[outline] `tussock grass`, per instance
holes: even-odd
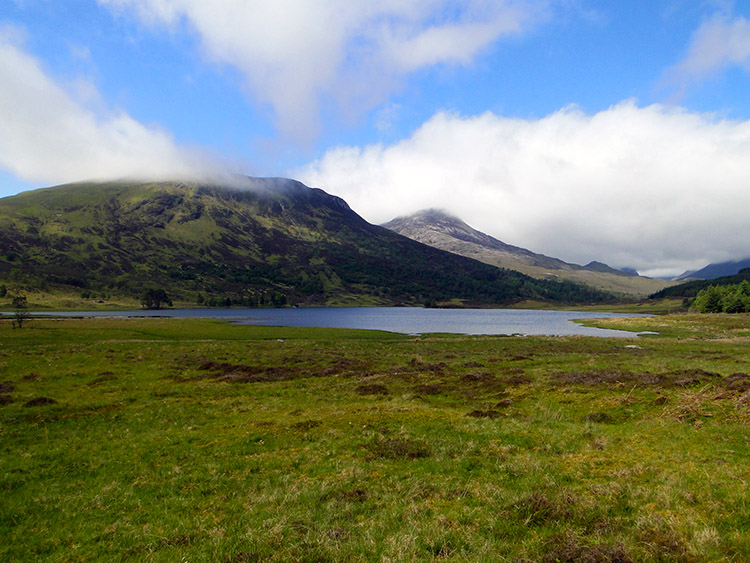
[[[152,319],[36,320],[20,331],[0,322],[0,560],[265,561],[430,561],[740,561],[750,553],[750,508],[746,492],[750,404],[750,318],[683,316],[617,322],[648,330],[658,325],[667,336],[622,340],[580,338],[408,337],[379,332],[236,326],[205,320]]]

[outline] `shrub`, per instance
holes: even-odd
[[[151,289],[145,291],[141,296],[140,301],[143,308],[148,309],[160,309],[164,306],[172,307],[172,303],[171,299],[164,289]]]
[[[30,315],[27,309],[28,305],[26,296],[15,296],[12,301],[12,307],[14,308],[13,325],[14,328],[21,329]]]

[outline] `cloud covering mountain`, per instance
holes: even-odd
[[[643,274],[653,276],[684,271],[684,264],[704,265],[713,257],[744,256],[748,241],[737,233],[748,233],[750,200],[750,121],[733,121],[659,105],[639,107],[631,100],[590,116],[573,106],[540,119],[513,119],[489,112],[475,117],[439,112],[409,137],[396,143],[334,148],[298,175],[307,184],[319,185],[344,198],[370,221],[380,222],[427,207],[447,208],[483,231],[512,244],[521,245],[580,264],[601,256],[615,267],[634,266]]]

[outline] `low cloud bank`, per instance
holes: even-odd
[[[321,187],[346,199],[353,208],[371,222],[379,223],[423,208],[441,207],[452,211],[473,226],[504,241],[577,263],[601,260],[618,267],[634,267],[647,276],[670,275],[711,262],[743,257],[749,253],[745,234],[750,231],[750,166],[750,122],[724,120],[663,105],[639,107],[629,100],[590,116],[572,106],[540,119],[513,119],[490,113],[470,117],[439,112],[406,139],[391,145],[335,148],[296,174],[306,184]]]

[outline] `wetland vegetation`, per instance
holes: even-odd
[[[12,330],[10,319],[0,321],[0,560],[109,561],[401,561],[441,559],[463,561],[740,561],[750,553],[750,504],[747,490],[750,411],[750,315],[683,315],[590,321],[597,326],[660,333],[642,338],[409,336],[369,331],[231,325],[208,319],[31,319],[22,330]]]

